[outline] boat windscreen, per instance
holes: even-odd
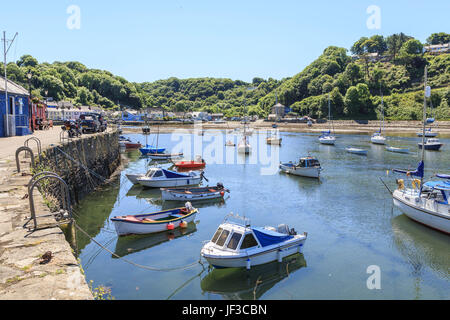
[[[218,228],[218,229],[214,235],[211,241],[211,242],[215,243],[222,232],[223,230],[222,228]]]
[[[219,246],[223,246],[226,240],[227,239],[230,232],[227,230],[223,230],[223,231],[220,236],[216,243]]]
[[[239,243],[241,238],[242,238],[242,234],[240,233],[234,232],[231,237],[229,242],[227,246],[229,249],[236,250],[237,247]]]

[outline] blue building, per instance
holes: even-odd
[[[6,107],[5,98],[5,78],[0,76],[0,137],[29,135],[31,133],[29,117],[29,92],[21,86],[9,80],[7,81],[8,101],[8,108]],[[9,130],[6,126],[7,122],[7,117]]]

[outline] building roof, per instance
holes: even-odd
[[[8,93],[11,93],[20,95],[29,96],[29,94],[28,90],[17,84],[8,79],[7,82],[7,87]],[[5,92],[5,78],[1,76],[0,77],[0,92]]]
[[[272,107],[280,107],[285,108],[285,106],[280,103],[278,103]]]

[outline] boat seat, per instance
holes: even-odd
[[[180,218],[184,217],[184,214],[172,214],[171,216],[176,218]]]
[[[213,189],[209,189],[210,192],[215,192],[217,191]]]
[[[147,218],[145,218],[141,221],[146,222],[157,222],[155,220]]]
[[[141,222],[143,221],[133,216],[126,216],[123,218],[125,221],[136,222]]]

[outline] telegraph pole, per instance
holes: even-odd
[[[3,37],[4,51],[4,67],[5,87],[5,102],[6,114],[5,112],[6,120],[6,126],[5,130],[6,136],[10,136],[11,134],[9,127],[9,113],[8,102],[7,79],[7,54],[11,46],[18,34],[17,31],[12,40],[7,40],[6,37],[6,31],[3,32]],[[8,48],[7,47],[7,42],[10,42]]]

